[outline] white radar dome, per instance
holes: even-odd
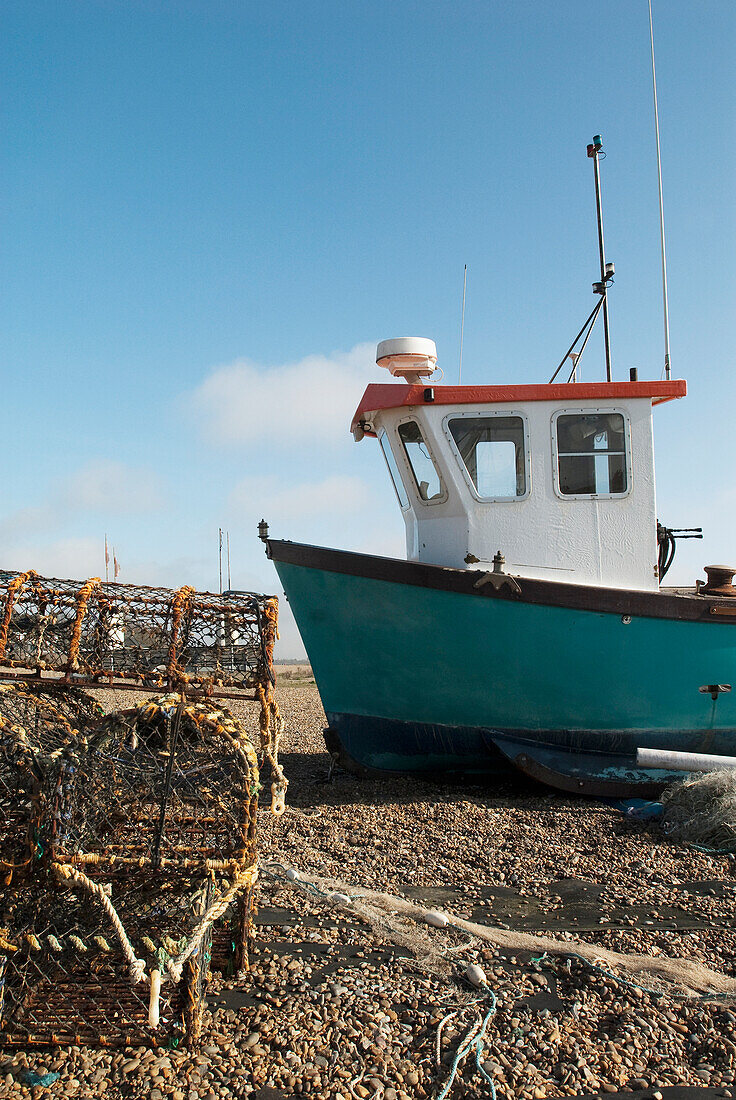
[[[378,365],[388,369],[394,377],[403,377],[410,385],[430,376],[436,368],[437,354],[435,342],[431,339],[416,337],[404,337],[381,341],[377,346],[376,361]]]

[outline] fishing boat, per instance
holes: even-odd
[[[327,747],[345,768],[363,774],[496,774],[511,766],[555,788],[589,795],[623,797],[654,793],[675,776],[666,768],[638,766],[637,748],[736,756],[736,707],[731,689],[736,659],[736,591],[731,568],[707,567],[708,581],[689,589],[664,586],[677,537],[700,537],[700,530],[674,531],[657,521],[653,427],[654,408],[687,395],[685,380],[612,379],[606,303],[614,266],[605,262],[597,162],[602,145],[597,136],[587,152],[594,159],[601,268],[595,307],[551,380],[543,384],[433,385],[438,353],[432,340],[406,337],[378,344],[377,363],[393,380],[367,385],[351,424],[355,440],[375,439],[383,455],[406,529],[406,561],[276,540],[260,529],[296,619],[325,708]],[[577,382],[579,359],[601,310],[605,321],[606,380]],[[568,381],[558,381],[560,369],[573,362]]]

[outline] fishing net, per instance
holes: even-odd
[[[256,754],[242,726],[226,709],[169,694],[102,717],[92,702],[67,690],[54,699],[32,697],[25,689],[6,687],[0,693],[0,791],[20,826],[4,860],[5,884],[0,901],[0,957],[5,957],[0,1026],[6,1044],[84,1043],[173,1045],[198,1039],[203,995],[210,968],[247,969],[252,936],[253,893],[256,879],[256,813],[259,776]]]
[[[183,683],[211,688],[251,688],[273,682],[272,656],[277,626],[277,599],[253,593],[202,594],[187,586],[177,590],[101,582],[98,577],[83,582],[42,578],[32,570],[24,573],[0,572],[0,665],[7,669],[26,669],[41,673],[62,673],[68,682],[128,682],[148,687],[172,689]]]
[[[664,807],[662,822],[664,830],[674,839],[711,849],[736,852],[736,769],[690,776],[668,788],[661,796]]]
[[[574,938],[566,939],[476,923],[444,910],[442,928],[428,932],[438,914],[402,897],[348,883],[340,879],[287,869],[283,864],[271,863],[264,866],[265,872],[293,889],[304,891],[314,900],[333,909],[342,909],[364,921],[379,935],[409,948],[417,957],[418,964],[430,973],[443,974],[442,958],[457,953],[457,943],[447,943],[447,934],[462,933],[506,950],[530,952],[578,958],[595,971],[609,975],[611,979],[639,985],[645,983],[651,991],[675,997],[679,1000],[712,999],[736,1003],[736,979],[689,958],[624,953]],[[412,940],[411,921],[426,926]]]

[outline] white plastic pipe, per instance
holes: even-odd
[[[704,754],[645,748],[638,748],[636,761],[638,767],[655,769],[676,770],[687,772],[708,772],[718,770],[736,769],[736,757]]]
[[[150,987],[149,1004],[148,1021],[150,1026],[154,1029],[158,1028],[160,1017],[160,1004],[161,974],[158,969],[152,969],[150,975]]]

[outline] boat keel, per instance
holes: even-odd
[[[636,766],[636,743],[653,739],[649,731],[565,730],[538,731],[532,740],[528,732],[439,725],[365,716],[329,713],[325,739],[327,749],[344,770],[361,777],[389,777],[393,776],[501,778],[515,770],[553,789],[593,797],[655,797],[667,785],[681,777],[681,773],[664,770],[643,769]],[[674,740],[684,747],[703,737],[701,731],[681,731]]]

